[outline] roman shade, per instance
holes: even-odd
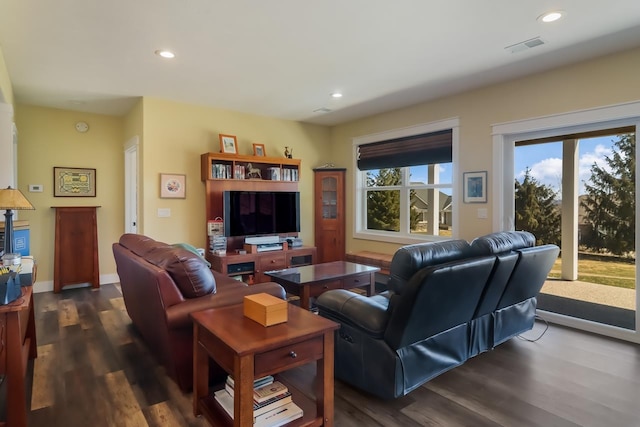
[[[366,170],[435,164],[452,162],[452,129],[375,142],[358,146],[358,153],[357,164],[359,170]]]

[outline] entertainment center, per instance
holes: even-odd
[[[224,153],[203,153],[201,157],[201,178],[205,185],[207,221],[222,218],[224,222],[224,232],[227,242],[226,253],[213,253],[207,249],[206,258],[212,265],[212,269],[249,283],[267,282],[270,278],[263,273],[268,271],[313,264],[316,260],[316,247],[300,246],[297,238],[300,225],[298,181],[300,174],[300,159],[239,155]],[[270,237],[278,240],[261,241]]]

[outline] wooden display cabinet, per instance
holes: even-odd
[[[315,243],[318,253],[318,262],[323,263],[335,261],[343,261],[345,257],[345,174],[346,168],[318,168],[314,170],[315,220]]]

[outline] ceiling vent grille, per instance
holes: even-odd
[[[314,113],[327,113],[332,111],[331,109],[324,107],[313,110]]]
[[[546,43],[539,37],[536,37],[510,46],[509,46],[504,49],[511,53],[515,53],[530,49],[542,45]]]

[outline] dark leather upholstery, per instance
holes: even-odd
[[[558,253],[558,247],[551,245],[534,247],[535,237],[529,233],[507,232],[483,236],[470,244],[461,240],[405,246],[396,251],[391,264],[391,290],[368,298],[346,290],[334,290],[323,293],[317,300],[320,315],[341,323],[341,327],[336,337],[335,374],[337,378],[385,399],[402,396],[434,377],[463,363],[471,357],[531,328],[534,322],[536,297]]]
[[[125,234],[112,247],[122,290],[125,306],[134,326],[140,333],[152,352],[165,367],[168,375],[173,378],[182,390],[186,392],[192,389],[193,343],[193,328],[190,313],[210,308],[242,303],[245,295],[265,292],[283,299],[287,296],[284,289],[276,283],[264,283],[250,286],[209,269],[199,256],[183,248],[176,248],[143,235]],[[218,366],[212,366],[212,372],[222,372]]]

